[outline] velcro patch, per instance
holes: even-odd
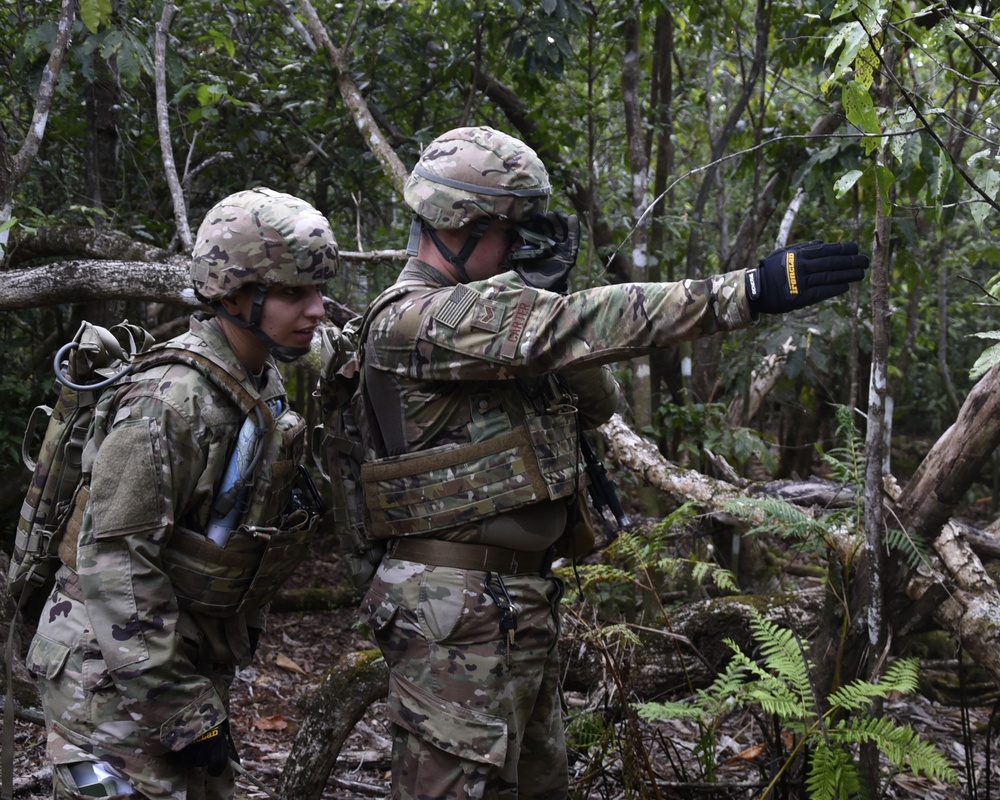
[[[459,322],[476,302],[478,294],[461,283],[454,287],[445,303],[434,312],[433,318],[438,322],[452,329],[456,328]]]
[[[495,333],[499,331],[503,320],[503,310],[500,304],[492,300],[486,298],[480,297],[475,304],[474,316],[470,326]]]

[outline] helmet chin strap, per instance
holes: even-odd
[[[469,236],[458,253],[453,253],[439,238],[436,231],[425,222],[421,221],[421,225],[444,259],[448,261],[456,270],[462,283],[466,283],[470,281],[466,268],[466,263],[485,233],[491,221],[486,218],[480,218],[473,223]]]
[[[283,362],[288,363],[310,352],[310,347],[294,347],[279,345],[261,329],[262,309],[264,300],[267,294],[268,287],[263,284],[258,284],[253,298],[249,322],[245,321],[230,313],[220,301],[217,305],[217,311],[222,316],[235,325],[253,334],[263,345],[273,357]]]

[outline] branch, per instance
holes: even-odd
[[[63,0],[62,8],[57,33],[49,59],[43,71],[37,94],[32,121],[19,151],[11,157],[7,135],[0,125],[0,204],[0,263],[4,258],[10,231],[5,225],[12,217],[14,188],[21,182],[35,158],[42,141],[52,100],[64,57],[69,46],[76,7],[75,0]]]
[[[0,311],[7,311],[94,300],[105,300],[109,297],[195,306],[200,306],[190,287],[189,262],[185,256],[173,256],[163,261],[89,259],[68,261],[25,269],[0,271]],[[372,263],[382,261],[406,261],[406,251],[391,251],[341,252],[340,257],[343,262]]]
[[[990,673],[1000,687],[1000,628],[995,624],[1000,608],[1000,591],[983,566],[973,547],[985,553],[997,552],[997,541],[988,541],[984,533],[966,540],[963,524],[948,520],[941,534],[933,533],[935,554],[930,561],[906,576],[902,589],[904,606],[896,609],[895,628],[901,628],[900,614],[916,620],[924,613],[958,638],[976,662]],[[691,501],[711,511],[726,501],[746,497],[745,493],[724,482],[674,466],[664,459],[654,444],[638,436],[618,414],[598,429],[606,440],[610,456],[653,486],[680,499]],[[994,419],[986,439],[994,444],[1000,434],[999,393],[992,384],[980,382],[980,396],[965,403],[977,408],[976,420]],[[913,514],[913,500],[936,493],[932,475],[946,486],[955,476],[933,470],[928,475],[923,466],[904,491],[900,506]],[[963,440],[976,439],[977,429],[955,423]],[[952,465],[965,476],[977,467],[974,463]],[[974,450],[981,453],[990,445],[982,441]],[[999,365],[990,374],[995,382],[1000,374]],[[903,562],[897,560],[892,564],[898,569]],[[910,505],[906,503],[907,494],[912,497]]]
[[[542,116],[531,113],[517,94],[494,77],[477,72],[474,76],[474,85],[496,104],[517,131],[523,141],[534,149],[552,173],[560,172],[573,208],[580,217],[589,221],[591,246],[598,252],[611,252],[605,266],[608,271],[623,283],[631,280],[630,264],[615,246],[612,229],[600,211],[601,203],[593,196],[594,191],[582,184],[568,163],[561,150],[548,144],[537,120]]]
[[[76,9],[76,0],[63,0],[57,33],[49,59],[44,69],[38,91],[32,122],[20,150],[13,158],[13,178],[15,182],[23,178],[38,152],[43,137],[52,100],[64,57],[69,46]]]
[[[156,26],[155,35],[155,84],[157,125],[165,175],[170,190],[178,236],[184,252],[190,252],[193,246],[193,238],[188,221],[186,202],[181,184],[178,178],[171,144],[166,86],[166,41],[172,18],[175,12],[174,0],[166,0],[161,17]]]
[[[381,130],[349,72],[346,53],[334,46],[325,27],[319,19],[310,0],[296,0],[306,20],[307,27],[312,36],[322,47],[327,56],[329,66],[334,73],[343,99],[369,149],[380,163],[384,172],[397,191],[401,194],[409,173]]]
[[[962,177],[968,186],[995,210],[1000,211],[1000,205],[981,188],[966,171],[956,155],[952,153],[937,133],[931,126],[929,121],[917,105],[913,97],[897,77],[894,70],[885,62],[878,46],[870,31],[865,28],[862,20],[855,14],[855,18],[862,26],[869,39],[871,47],[877,58],[882,69],[899,91],[907,105],[915,114],[923,128],[939,147],[947,156],[953,167]]]

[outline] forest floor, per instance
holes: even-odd
[[[716,773],[710,785],[696,753],[701,732],[695,722],[675,719],[653,723],[631,718],[627,725],[612,724],[610,741],[569,751],[574,796],[581,800],[647,798],[751,799],[761,797],[768,780],[767,743],[763,742],[759,720],[748,714],[730,714],[717,730],[719,750],[711,760]],[[233,730],[245,770],[266,787],[275,787],[305,714],[299,702],[315,690],[328,670],[347,652],[371,647],[355,627],[354,608],[331,612],[272,614],[255,663],[239,675],[232,689]],[[992,707],[986,706],[963,709],[935,704],[917,695],[889,701],[886,712],[896,720],[908,724],[943,751],[962,777],[961,785],[951,786],[909,774],[898,774],[885,789],[884,797],[929,800],[1000,800],[1000,749],[994,732],[992,753],[988,754],[985,735]],[[376,702],[354,730],[342,750],[322,796],[324,800],[362,800],[389,796],[391,735],[382,704]],[[50,796],[50,774],[44,763],[44,736],[41,726],[19,722],[15,758],[15,799],[44,800]],[[342,581],[337,558],[318,551],[293,580],[296,586],[321,586]],[[601,699],[567,691],[564,700],[568,709],[600,708]],[[268,794],[245,777],[238,778],[239,800],[267,800]],[[779,786],[770,798],[805,798],[804,790]],[[972,731],[971,747],[963,744],[963,729]],[[624,751],[638,755],[635,760],[621,757]],[[968,784],[971,770],[975,786]]]

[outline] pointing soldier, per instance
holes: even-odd
[[[578,430],[605,422],[615,410],[619,391],[606,365],[704,335],[749,326],[758,314],[791,311],[840,294],[863,276],[869,260],[851,243],[801,245],[772,253],[751,269],[680,283],[629,283],[566,293],[566,276],[576,259],[580,233],[578,219],[547,210],[550,189],[547,172],[535,153],[521,141],[488,127],[458,128],[435,139],[424,151],[406,183],[403,197],[414,213],[409,249],[411,256],[386,302],[375,301],[366,315],[361,377],[376,461],[368,466],[365,489],[372,534],[387,541],[387,549],[361,608],[390,668],[388,712],[393,728],[393,798],[559,798],[568,793],[567,761],[558,689],[558,607],[563,587],[549,570],[553,552],[573,528],[582,472]]]
[[[98,403],[98,418],[106,421],[75,546],[69,548],[29,649],[27,664],[37,677],[46,720],[55,800],[95,796],[223,800],[235,796],[227,695],[236,670],[248,666],[264,623],[264,606],[303,556],[319,516],[310,502],[299,502],[305,420],[290,410],[275,359],[289,361],[308,352],[315,327],[324,314],[321,287],[335,272],[338,253],[328,221],[308,202],[264,188],[234,193],[209,211],[198,232],[191,269],[194,291],[215,313],[209,318],[192,317],[189,331],[155,350],[169,358],[154,366],[140,367]],[[241,478],[227,503],[218,501],[232,483],[228,473]],[[250,412],[233,401],[242,397]]]

